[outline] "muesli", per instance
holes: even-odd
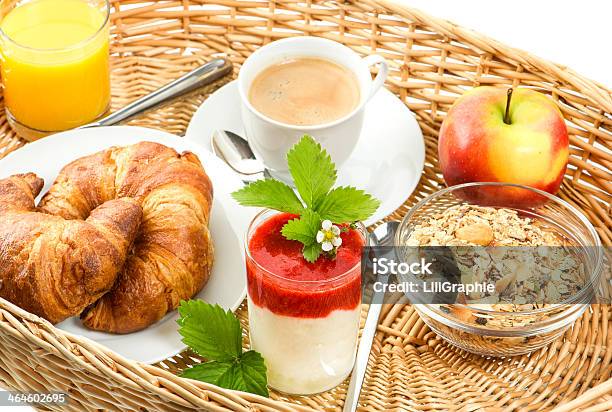
[[[495,283],[495,293],[478,291],[465,295],[460,294],[457,301],[463,305],[438,305],[441,311],[467,324],[500,330],[525,326],[543,320],[541,314],[526,315],[525,311],[531,311],[562,302],[578,293],[585,284],[584,267],[572,253],[571,243],[559,233],[537,220],[520,216],[516,210],[460,204],[433,215],[413,229],[406,242],[406,246],[452,246],[453,256],[461,275],[461,283]],[[429,318],[430,326],[445,335],[451,335],[455,343],[465,342],[465,346],[495,347],[500,350],[514,345],[535,344],[534,340],[551,339],[550,335],[525,338],[500,338],[488,336],[481,336],[451,328]]]
[[[511,311],[522,311],[534,309],[545,303],[558,303],[578,292],[585,281],[583,268],[571,253],[567,239],[542,227],[538,222],[526,217],[520,217],[515,210],[462,204],[450,208],[431,217],[426,224],[418,225],[410,235],[407,246],[453,246],[454,257],[461,274],[461,283],[495,283],[495,293],[488,294],[478,291],[464,297],[465,303],[492,305],[492,310],[502,305],[506,311],[508,304],[512,304]]]

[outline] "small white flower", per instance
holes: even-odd
[[[341,246],[342,240],[340,236],[342,230],[337,226],[332,224],[331,220],[324,220],[321,225],[321,230],[317,231],[316,239],[317,243],[320,243],[323,251],[326,252],[331,252]]]
[[[316,236],[317,243],[322,243],[324,240],[325,239],[325,235],[323,231],[318,231],[318,232]]]

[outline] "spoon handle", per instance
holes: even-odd
[[[208,85],[232,72],[232,63],[228,60],[219,58],[211,61],[199,67],[155,91],[137,100],[125,107],[96,122],[81,126],[84,128],[102,126],[111,126],[122,122],[184,95],[194,91],[204,86]]]
[[[371,349],[376,332],[379,319],[382,308],[383,297],[381,293],[374,294],[374,296],[369,308],[364,328],[357,352],[356,359],[347,391],[347,395],[344,403],[343,412],[356,412],[358,406],[359,398],[364,380],[370,355]]]
[[[369,308],[356,356],[355,364],[351,376],[343,409],[343,412],[356,412],[358,407],[359,399],[361,391],[364,381],[373,341],[375,337],[385,295],[385,292],[374,292],[371,299]],[[375,229],[370,237],[370,246],[393,246],[395,234],[399,226],[399,222],[391,221],[382,224]],[[378,275],[376,280],[384,284],[388,283],[389,275]]]

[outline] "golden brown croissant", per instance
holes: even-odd
[[[142,217],[141,207],[132,199],[120,199],[106,202],[91,212],[85,221],[69,220],[36,212],[34,200],[43,187],[43,180],[31,173],[0,180],[0,296],[29,311],[56,323],[72,316],[78,315],[88,306],[96,301],[112,287],[125,261],[130,246],[135,236]]]
[[[84,325],[92,329],[116,333],[127,333],[143,329],[159,320],[170,311],[176,308],[182,299],[189,299],[199,292],[208,280],[213,260],[213,249],[208,224],[212,200],[212,185],[197,157],[189,152],[180,155],[171,148],[151,142],[142,142],[128,147],[114,147],[80,159],[66,166],[40,204],[43,211],[69,219],[82,219],[94,208],[106,201],[118,197],[131,197],[139,200],[143,209],[143,221],[124,269],[113,289],[82,315]]]

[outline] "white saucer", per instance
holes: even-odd
[[[370,193],[381,201],[381,205],[377,211],[365,224],[370,225],[392,213],[405,202],[417,185],[424,167],[425,151],[422,133],[413,113],[393,93],[382,88],[367,105],[364,125],[361,138],[351,157],[339,170],[338,185],[351,185]],[[214,130],[223,129],[245,136],[240,113],[240,103],[236,80],[227,84],[207,98],[192,117],[185,137],[211,150],[210,139]]]

